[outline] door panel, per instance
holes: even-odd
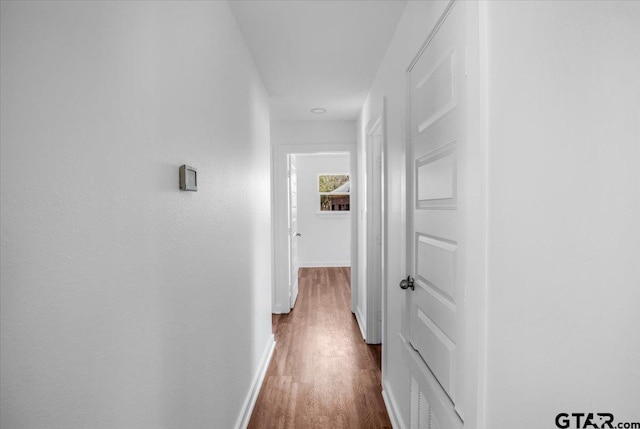
[[[438,402],[447,406],[432,415],[430,427],[438,427],[437,421],[450,421],[462,404],[457,391],[463,376],[460,347],[464,340],[464,286],[460,272],[465,248],[460,221],[465,216],[464,189],[460,186],[466,145],[465,101],[459,97],[466,92],[464,75],[465,29],[464,2],[458,2],[452,7],[444,21],[409,72],[410,131],[408,188],[411,196],[407,198],[409,218],[408,227],[408,269],[414,280],[414,290],[406,292],[405,337],[421,359],[423,371],[432,375],[437,382],[428,386],[438,386],[431,393],[439,398]]]
[[[455,77],[457,73],[458,53],[455,48],[441,55],[438,51],[438,47],[433,47],[428,55],[433,58],[440,57],[436,59],[435,63],[431,60],[417,64],[412,71],[414,85],[412,89],[414,96],[412,110],[416,134],[420,134],[450,111],[456,107],[457,101],[457,83]]]
[[[421,234],[417,234],[416,239],[416,265],[415,270],[416,278],[423,283],[425,287],[430,288],[433,292],[442,296],[449,304],[453,308],[455,307],[456,297],[456,284],[455,275],[456,253],[457,245],[451,242],[431,237]]]
[[[416,207],[425,209],[432,208],[455,208],[457,203],[457,171],[456,144],[453,142],[427,155],[421,157],[416,160]]]

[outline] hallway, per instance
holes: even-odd
[[[640,265],[640,0],[576,1],[350,0],[0,1],[0,429],[259,428],[532,429],[589,426],[588,413],[614,415],[613,428],[640,424]],[[349,177],[334,188],[321,186],[321,176]],[[345,209],[348,196],[349,210],[324,210],[335,197]],[[382,332],[385,346],[367,346],[362,337],[374,342]]]
[[[294,309],[290,314],[273,315],[273,327],[276,340],[276,348],[250,421],[249,428],[391,428],[381,393],[380,376],[380,346],[369,346],[363,340],[355,319],[350,310],[350,268],[301,268],[299,278],[299,295]]]

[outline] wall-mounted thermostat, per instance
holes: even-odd
[[[179,181],[181,190],[190,191],[197,191],[197,172],[196,168],[186,165],[182,165],[179,169]]]

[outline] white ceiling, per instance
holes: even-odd
[[[270,97],[272,120],[355,120],[368,92],[406,4],[406,0],[299,0],[279,1],[231,0],[230,4]],[[328,113],[321,115],[310,113],[310,108],[325,107]]]

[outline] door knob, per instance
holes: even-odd
[[[405,290],[409,288],[412,290],[414,290],[414,279],[410,276],[408,276],[407,279],[403,279],[399,284],[400,288]]]
[[[302,236],[303,235],[299,232],[298,232],[294,235],[298,237]]]

